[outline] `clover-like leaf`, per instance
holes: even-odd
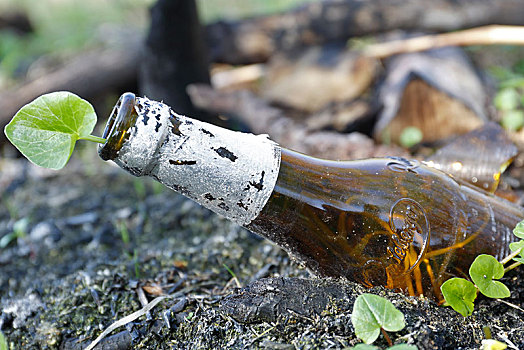
[[[469,274],[481,293],[488,297],[495,298],[504,298],[510,296],[510,291],[503,283],[494,280],[504,277],[504,266],[493,257],[493,256],[485,254],[480,254],[475,260],[470,267]]]
[[[516,257],[514,258],[513,259],[513,260],[521,263],[522,264],[524,264],[524,257]]]
[[[513,230],[513,234],[519,238],[524,239],[524,221],[522,221],[518,223]]]
[[[86,139],[102,143],[105,140],[90,135],[96,123],[97,118],[94,109],[90,103],[69,92],[61,91],[43,95],[21,108],[5,128],[5,133],[7,137],[25,157],[37,165],[55,170],[64,167],[72,153],[75,144],[78,139]]]
[[[444,297],[449,306],[450,306],[464,317],[470,316],[472,314],[474,307],[474,301],[477,295],[477,290],[473,283],[462,278],[452,278],[441,284],[441,290]]]
[[[509,246],[511,250],[511,251],[515,252],[519,250],[520,250],[520,257],[514,257],[513,260],[524,264],[524,221],[520,221],[515,227],[513,231],[514,235],[519,238],[521,238],[521,240],[516,242],[511,243]]]
[[[386,350],[418,350],[418,349],[415,345],[405,344],[398,344],[387,348]]]
[[[524,248],[524,240],[519,240],[521,241],[514,242],[509,245],[511,251],[516,251],[520,249],[522,249],[521,254],[523,254]]]
[[[356,335],[366,343],[369,344],[376,340],[379,335],[381,327],[387,331],[399,331],[405,327],[404,316],[391,302],[384,298],[376,295],[366,293],[359,296],[355,301],[351,318],[355,331]]]

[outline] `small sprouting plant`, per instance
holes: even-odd
[[[35,164],[43,167],[57,170],[63,168],[69,159],[72,153],[77,140],[81,139],[100,143],[104,143],[106,139],[91,135],[97,121],[97,117],[93,107],[90,103],[69,92],[60,91],[43,95],[22,107],[16,114],[4,130],[7,137],[23,155]]]
[[[524,220],[515,226],[513,233],[522,240],[510,244],[511,254],[499,263],[493,256],[483,254],[478,256],[470,267],[469,272],[472,282],[462,278],[453,278],[443,283],[441,289],[447,305],[451,306],[455,310],[465,317],[472,314],[474,307],[474,301],[479,291],[484,295],[491,298],[504,298],[510,296],[510,291],[503,283],[497,280],[503,277],[504,273],[520,265],[524,262]],[[513,259],[516,262],[504,269],[504,265]]]
[[[386,331],[396,332],[402,330],[405,326],[404,316],[391,302],[384,298],[376,295],[366,293],[357,297],[353,307],[351,318],[355,331],[356,336],[361,339],[367,344],[373,343],[378,337],[381,331],[390,346],[393,344]]]
[[[491,255],[482,254],[477,257],[470,267],[469,272],[471,278],[473,282],[460,278],[452,278],[442,284],[441,289],[447,304],[462,315],[466,317],[472,314],[474,306],[474,301],[477,295],[478,290],[484,295],[491,298],[504,298],[510,296],[510,291],[503,283],[496,280],[503,277],[504,273],[504,266]]]
[[[447,305],[451,306],[456,311],[465,317],[470,316],[474,309],[474,301],[477,296],[477,289],[474,284],[467,280],[462,278],[451,278],[442,284],[441,290]]]
[[[8,246],[10,243],[19,238],[22,238],[26,236],[29,223],[29,219],[25,217],[25,218],[18,220],[14,223],[12,228],[12,232],[5,235],[0,239],[0,248],[4,248]]]
[[[130,242],[130,238],[128,229],[126,223],[123,221],[119,221],[116,225],[123,243],[127,246]]]
[[[506,271],[510,270],[524,263],[524,221],[519,222],[513,230],[513,234],[520,239],[519,241],[512,243],[509,246],[512,253],[508,258],[510,258],[516,262],[506,268]]]

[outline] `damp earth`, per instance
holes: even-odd
[[[12,349],[83,349],[112,323],[131,314],[160,295],[168,296],[146,314],[115,330],[101,341],[99,348],[124,349],[207,349],[216,348],[239,349],[341,349],[358,344],[350,318],[355,297],[369,290],[357,284],[328,279],[317,279],[295,263],[278,247],[148,179],[136,178],[99,160],[90,150],[83,151],[61,173],[38,169],[21,160],[4,161],[0,183],[3,194],[0,209],[0,237],[10,233],[16,224],[18,235],[0,250],[0,330],[6,337]],[[408,297],[382,288],[375,288],[370,291],[388,298],[406,315],[406,329],[389,335],[393,342],[414,344],[420,349],[478,349],[484,336],[483,327],[489,327],[493,338],[504,341],[514,349],[524,349],[524,270],[516,269],[503,278],[513,294],[503,302],[479,297],[473,315],[465,319],[454,311],[423,298]],[[387,344],[381,335],[375,345],[385,348]]]

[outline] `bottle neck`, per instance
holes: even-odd
[[[165,104],[144,98],[136,98],[131,94],[124,94],[115,108],[106,128],[104,135],[108,140],[99,150],[100,156],[106,160],[112,160],[121,167],[136,176],[150,176],[172,189],[190,198],[221,215],[242,225],[247,225],[257,217],[271,195],[278,176],[280,161],[280,147],[263,135],[258,136],[228,130],[176,114]]]

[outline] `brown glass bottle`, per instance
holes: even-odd
[[[477,255],[484,253],[501,258],[509,253],[508,245],[514,238],[511,230],[524,216],[522,209],[504,200],[455,180],[447,174],[414,161],[390,158],[341,162],[321,160],[283,149],[278,179],[270,199],[260,214],[247,228],[275,242],[319,275],[342,276],[369,286],[382,285],[403,290],[412,295],[424,295],[440,299],[440,285],[447,279],[454,276],[466,277],[470,265]]]
[[[478,254],[487,253],[499,258],[508,254],[508,245],[514,238],[511,230],[524,216],[522,208],[455,179],[447,174],[420,163],[399,158],[387,158],[340,162],[317,159],[284,149],[262,137],[233,132],[177,115],[164,105],[144,99],[137,101],[129,94],[122,97],[111,118],[104,134],[108,141],[100,150],[101,158],[113,160],[136,176],[149,175],[168,186],[278,244],[297,260],[318,275],[346,278],[370,286],[382,285],[414,295],[425,295],[440,301],[440,285],[451,276],[466,277],[471,263]]]

